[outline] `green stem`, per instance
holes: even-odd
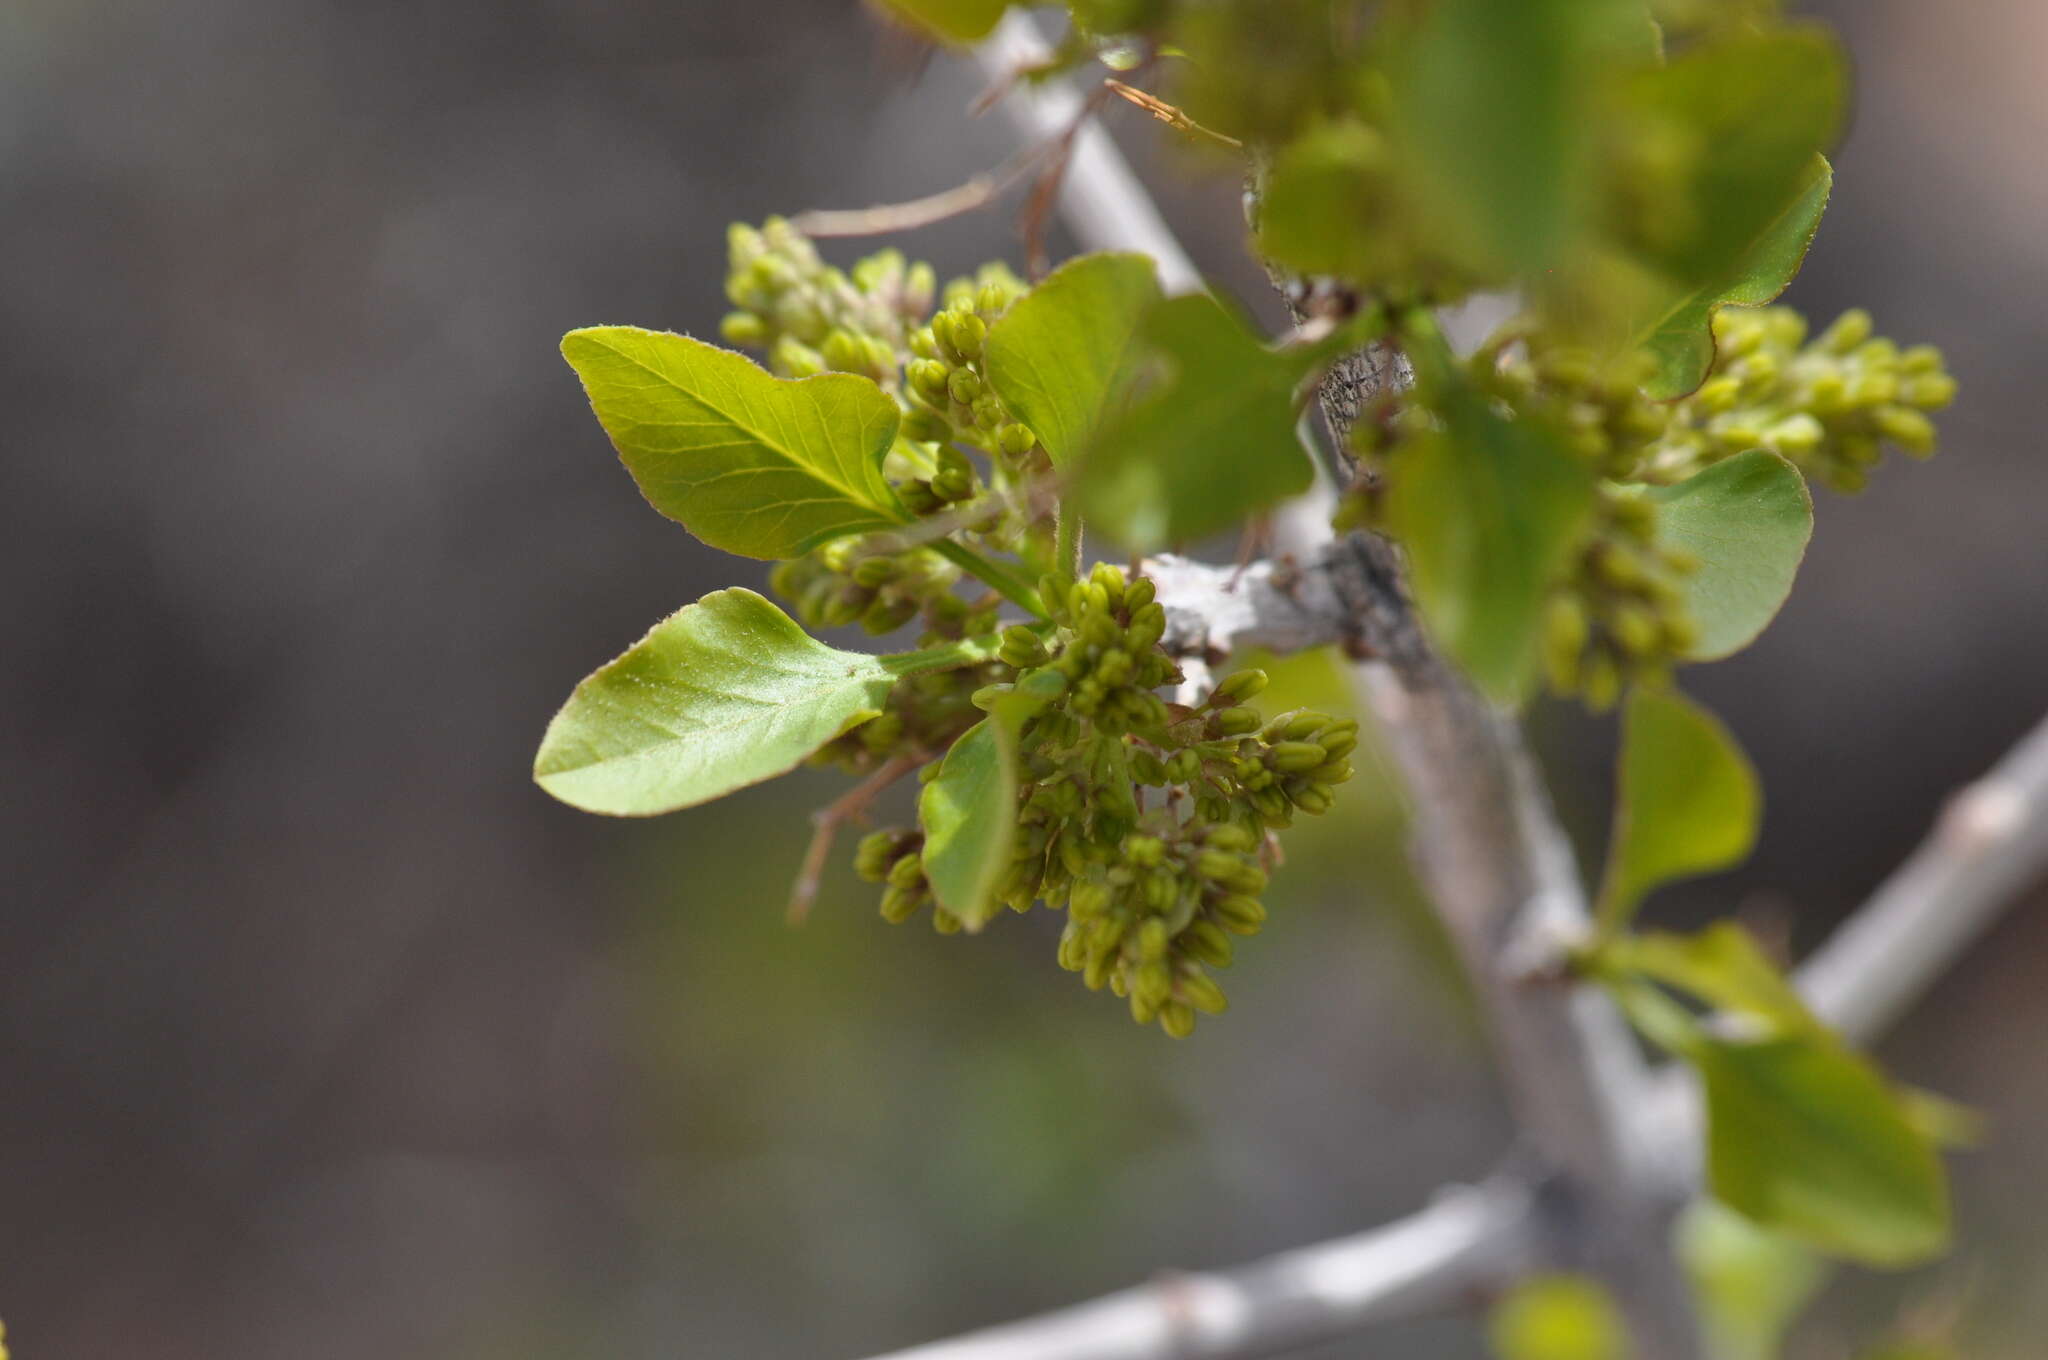
[[[1000,564],[991,561],[949,538],[935,540],[931,545],[932,549],[1038,618],[1048,617],[1034,587]]]
[[[964,668],[997,659],[1002,647],[1002,633],[975,636],[911,652],[884,656],[879,659],[898,677]],[[1042,634],[1050,633],[1050,624],[1029,625]]]

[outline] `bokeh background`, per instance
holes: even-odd
[[[853,1357],[1126,1285],[1162,1266],[1217,1266],[1411,1210],[1438,1181],[1484,1175],[1511,1139],[1472,1021],[1405,878],[1395,798],[1363,779],[1331,823],[1298,835],[1270,928],[1232,972],[1233,1014],[1177,1046],[1055,968],[1049,921],[1017,919],[975,941],[886,926],[842,867],[804,930],[780,919],[809,809],[837,786],[807,774],[662,822],[604,822],[550,803],[527,779],[541,725],[577,678],[696,594],[764,572],[705,550],[640,503],[554,350],[564,329],[606,321],[713,331],[728,220],[916,196],[957,182],[1012,148],[1004,123],[963,117],[977,82],[958,62],[922,62],[839,0],[11,0],[0,8],[0,807],[0,1312],[23,1359]],[[2048,346],[2047,10],[2035,0],[1833,0],[1862,76],[1832,210],[1794,299],[1822,316],[1864,302],[1891,334],[1942,343],[1965,386],[1934,465],[1890,464],[1861,499],[1826,498],[1798,594],[1761,645],[1691,681],[1757,754],[1772,802],[1762,848],[1744,869],[1659,900],[1671,921],[1738,906],[1805,948],[1878,882],[1941,803],[2048,708],[2048,552],[2039,414]],[[2048,914],[2039,888],[1883,1048],[1895,1071],[1988,1110],[1991,1141],[1957,1162],[1964,1246],[1952,1263],[1901,1277],[1844,1276],[1804,1336],[1823,1360],[1909,1313],[1961,1309],[1976,1357],[2037,1357],[2048,1326]],[[1234,183],[1197,179],[1134,112],[1110,116],[1215,277],[1272,316],[1240,246]],[[1606,728],[1546,711],[1541,743],[1588,857],[1604,820]],[[1001,210],[926,230],[905,243],[949,270],[1017,250]],[[1323,1349],[1321,1356],[1477,1357],[1477,1332],[1451,1321]]]

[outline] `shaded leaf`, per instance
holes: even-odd
[[[1207,294],[1168,298],[1149,311],[1139,333],[1147,352],[1160,360],[1165,375],[1098,432],[1080,465],[1075,493],[1089,522],[1133,550],[1144,553],[1220,530],[1311,485],[1314,470],[1295,432],[1295,390],[1307,371],[1308,357],[1269,351],[1243,321]]]
[[[741,355],[680,335],[619,326],[572,331],[562,342],[562,353],[581,378],[598,417],[648,502],[711,546],[757,559],[789,559],[837,537],[896,526],[908,521],[880,469],[898,428],[898,405],[868,378],[834,373],[794,381],[775,378]]]
[[[1689,1205],[1681,1215],[1675,1231],[1677,1253],[1688,1275],[1715,1360],[1779,1360],[1782,1341],[1794,1320],[1827,1279],[1828,1264],[1797,1243],[1762,1228],[1720,1202],[1702,1198]]]
[[[743,588],[714,592],[660,623],[629,651],[582,681],[548,727],[533,769],[537,783],[555,798],[588,811],[616,815],[652,815],[694,805],[789,771],[834,737],[880,712],[890,688],[900,676],[968,662],[978,653],[957,647],[884,658],[847,652],[818,643],[764,597]]]
[[[1035,432],[1057,468],[1065,468],[1079,456],[1095,430],[1128,396],[1140,355],[1138,334],[1145,315],[1160,297],[1156,269],[1149,257],[1132,253],[1097,253],[1067,261],[1019,300],[992,328],[985,343],[985,372],[1004,405]]]
[[[1736,34],[1696,46],[1668,64],[1636,79],[1624,117],[1666,129],[1688,156],[1684,201],[1675,208],[1681,229],[1643,249],[1644,263],[1665,280],[1662,297],[1647,308],[1636,333],[1659,360],[1649,391],[1657,397],[1678,397],[1698,386],[1712,357],[1711,312],[1719,302],[1760,303],[1777,295],[1796,272],[1826,204],[1832,174],[1822,155],[1836,142],[1845,116],[1848,82],[1846,60],[1836,39],[1821,25],[1800,25]]]
[[[873,0],[883,9],[935,41],[959,45],[978,42],[990,33],[1010,5],[1010,0]]]
[[[1754,770],[1720,721],[1676,692],[1638,689],[1632,692],[1624,714],[1615,815],[1599,912],[1602,921],[1612,928],[1624,922],[1647,892],[1665,882],[1729,867],[1750,853],[1761,817],[1761,794]]]
[[[1664,301],[1662,310],[1640,330],[1636,341],[1656,362],[1644,390],[1654,398],[1669,399],[1686,396],[1704,383],[1716,353],[1711,324],[1714,313],[1726,305],[1760,306],[1776,299],[1794,279],[1816,234],[1831,194],[1832,168],[1824,157],[1815,155],[1808,181],[1795,192],[1779,213],[1763,222],[1748,243],[1727,263]]]
[[[1382,136],[1361,123],[1347,120],[1315,127],[1281,148],[1265,176],[1258,206],[1258,246],[1261,256],[1298,273],[1368,280],[1378,278],[1391,267],[1389,221],[1396,208],[1385,173],[1390,151]]]
[[[1827,1252],[1877,1266],[1905,1266],[1928,1259],[1946,1248],[1950,1227],[1946,1181],[1932,1142],[1909,1123],[1894,1092],[1866,1060],[1822,1035],[1739,1042],[1703,1035],[1687,1056],[1701,1073],[1707,1100],[1709,1181],[1716,1196],[1756,1223]]]
[[[1813,179],[1816,156],[1825,153],[1838,137],[1846,110],[1848,78],[1846,60],[1834,35],[1822,25],[1782,25],[1763,32],[1741,32],[1692,47],[1667,65],[1647,70],[1634,84],[1629,114],[1675,130],[1688,146],[1686,226],[1647,254],[1673,281],[1690,286],[1713,279],[1751,249],[1765,227],[1779,217]]]
[[[1489,696],[1505,704],[1523,697],[1536,662],[1544,598],[1579,542],[1595,497],[1594,475],[1545,428],[1533,422],[1504,420],[1468,385],[1445,382],[1438,404],[1443,427],[1418,438],[1402,452],[1389,495],[1387,521],[1410,555],[1414,589],[1431,632]]]
[[[1588,216],[1596,122],[1589,105],[1600,88],[1601,60],[1619,49],[1643,46],[1647,33],[1640,6],[1620,0],[1434,0],[1393,63],[1393,125],[1401,170],[1438,234],[1471,253],[1481,268],[1516,270],[1525,277],[1538,277],[1571,252]]]
[[[1695,660],[1719,659],[1739,650],[1760,634],[1787,599],[1812,531],[1812,500],[1806,481],[1788,461],[1767,450],[1751,450],[1713,465],[1678,485],[1652,489],[1649,495],[1657,507],[1657,534],[1664,544],[1690,552],[1699,566],[1684,582],[1686,609],[1700,632],[1688,656]]]

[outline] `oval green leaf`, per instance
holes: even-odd
[[[955,740],[935,777],[923,787],[918,804],[919,820],[926,837],[923,854],[924,870],[938,903],[973,931],[981,929],[999,909],[994,895],[1009,865],[1017,819],[1017,782],[1014,732],[999,717],[989,717]]]
[[[763,596],[736,587],[712,593],[661,622],[630,650],[583,681],[549,726],[535,762],[535,779],[550,795],[586,811],[616,815],[654,815],[701,803],[788,771],[835,736],[881,712],[884,699],[909,660],[843,652],[815,641]]]
[[[1596,493],[1593,475],[1543,427],[1527,421],[1509,422],[1494,412],[1477,392],[1460,382],[1446,388],[1439,403],[1444,426],[1402,452],[1387,505],[1390,526],[1410,555],[1415,593],[1432,634],[1495,702],[1514,703],[1524,697],[1536,661],[1543,600],[1580,539]]]
[[[1649,492],[1658,509],[1657,532],[1661,542],[1692,554],[1699,567],[1685,582],[1685,605],[1698,630],[1698,638],[1688,655],[1693,660],[1719,659],[1746,647],[1766,627],[1788,597],[1813,529],[1812,500],[1806,481],[1788,461],[1767,450],[1753,450],[1719,462],[1677,485]]]
[[[1662,883],[1730,867],[1749,854],[1762,816],[1758,776],[1730,734],[1715,717],[1676,692],[1638,689],[1631,693],[1624,716],[1615,815],[1599,911],[1601,922],[1611,928],[1624,924],[1646,893]]]
[[[1146,315],[1141,334],[1144,349],[1163,365],[1163,378],[1100,430],[1082,461],[1075,491],[1088,521],[1135,552],[1149,552],[1221,530],[1270,505],[1308,490],[1315,473],[1296,432],[1294,393],[1311,359],[1268,349],[1240,318],[1207,294],[1167,298]]]
[[[897,526],[908,520],[880,469],[899,425],[898,405],[867,377],[831,373],[800,380],[777,379],[741,355],[680,335],[626,327],[574,330],[561,342],[563,355],[579,375],[602,425],[649,503],[712,547],[765,561],[794,558],[833,538]]]
[[[1141,353],[1138,347],[1139,327],[1160,293],[1155,266],[1149,257],[1133,253],[1097,253],[1071,259],[1035,286],[996,323],[986,339],[984,364],[989,382],[1008,409],[1035,432],[1057,469],[1067,467],[1078,457],[1101,421],[1127,397]]]
[[[1934,1145],[1903,1113],[1900,1099],[1868,1061],[1822,1034],[1741,1043],[1703,1034],[1686,1056],[1701,1073],[1706,1096],[1709,1182],[1715,1195],[1750,1220],[1819,1250],[1875,1266],[1901,1267],[1926,1261],[1946,1248],[1951,1218],[1945,1177]]]

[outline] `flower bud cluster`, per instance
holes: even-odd
[[[859,625],[874,635],[888,634],[920,618],[932,641],[955,639],[993,628],[993,609],[977,609],[953,593],[961,574],[958,568],[930,549],[919,547],[895,553],[865,553],[858,539],[838,539],[803,557],[778,564],[769,575],[772,588],[791,603],[798,618],[813,630]]]
[[[736,309],[720,325],[726,343],[766,352],[772,369],[784,377],[805,377],[830,370],[863,374],[886,386],[896,383],[904,336],[930,310],[937,283],[929,264],[909,264],[892,248],[864,258],[848,273],[823,262],[811,241],[782,218],[771,218],[758,230],[740,223],[730,228],[727,294]]]
[[[1639,488],[1603,483],[1598,493],[1594,526],[1563,580],[1552,589],[1545,608],[1543,654],[1548,685],[1559,695],[1577,694],[1596,712],[1612,707],[1629,681],[1659,683],[1696,643],[1699,631],[1684,603],[1684,581],[1698,566],[1689,552],[1657,541],[1655,510]]]
[[[1860,489],[1886,440],[1921,458],[1933,452],[1935,430],[1927,414],[1949,404],[1956,387],[1933,346],[1907,348],[1872,336],[1869,315],[1852,310],[1809,343],[1804,319],[1789,307],[1723,309],[1714,319],[1717,359],[1702,387],[1686,398],[1664,403],[1643,394],[1653,361],[1645,353],[1609,360],[1572,345],[1534,342],[1513,325],[1467,360],[1463,377],[1512,417],[1553,433],[1602,478],[1584,539],[1548,598],[1543,650],[1548,683],[1558,693],[1579,695],[1595,710],[1610,707],[1628,682],[1660,680],[1695,644],[1699,632],[1685,605],[1685,580],[1698,566],[1689,553],[1657,539],[1655,508],[1643,495],[1648,486],[1674,484],[1725,458],[1759,447],[1779,453],[1806,474],[1844,492]],[[1389,480],[1398,477],[1402,447],[1438,425],[1424,392],[1352,427],[1351,442],[1362,475],[1338,508],[1338,528],[1378,525]]]
[[[1082,582],[1050,576],[1039,587],[1054,616],[1053,627],[1018,625],[1004,632],[1000,659],[1013,678],[986,685],[971,697],[975,706],[995,712],[1019,697],[1032,708],[1019,733],[1019,803],[1011,863],[996,891],[999,900],[1020,913],[1039,901],[1069,914],[1059,960],[1094,989],[1107,988],[1129,1001],[1133,1017],[1180,1037],[1191,1030],[1196,1014],[1221,1011],[1224,997],[1208,970],[1228,965],[1234,935],[1250,935],[1262,925],[1269,835],[1299,813],[1328,811],[1335,786],[1350,778],[1358,726],[1320,713],[1296,712],[1267,721],[1244,703],[1265,687],[1264,673],[1247,670],[1228,677],[1198,706],[1166,703],[1155,690],[1181,677],[1158,643],[1166,622],[1151,581],[1102,563]],[[928,901],[916,833],[891,829],[867,838],[856,855],[857,871],[885,884],[883,916],[904,921]],[[954,931],[960,922],[935,904],[934,927]]]
[[[1028,289],[1006,266],[998,263],[983,266],[974,278],[949,281],[942,303],[925,326],[910,331],[907,342],[912,357],[904,366],[904,387],[910,405],[905,428],[911,438],[936,441],[962,440],[986,451],[1016,473],[1043,469],[1043,459],[1031,460],[1037,441],[1030,429],[1013,418],[988,383],[982,360],[989,330]]]
[[[1710,377],[1694,394],[1673,406],[1667,430],[1646,450],[1640,475],[1646,480],[1677,482],[1710,463],[1756,447],[1779,452],[1808,475],[1843,493],[1863,489],[1887,442],[1920,459],[1933,454],[1937,434],[1930,415],[1951,403],[1957,388],[1938,349],[1928,344],[1902,348],[1889,339],[1873,336],[1870,316],[1851,309],[1809,342],[1805,318],[1789,307],[1723,310],[1715,317],[1717,360]]]

